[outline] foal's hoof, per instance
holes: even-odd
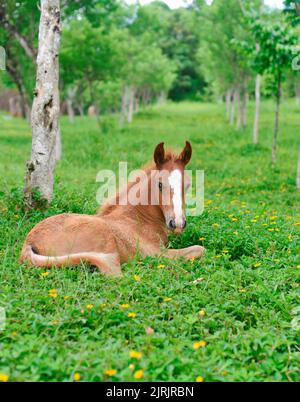
[[[204,247],[203,246],[195,245],[190,248],[189,259],[200,258],[205,252],[206,251]]]

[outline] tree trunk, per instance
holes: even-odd
[[[226,98],[225,96],[226,102],[226,116],[229,121],[230,119],[230,109],[232,93],[231,89],[228,89],[226,92]]]
[[[84,110],[83,106],[79,101],[76,105],[76,106],[81,117],[85,116],[84,115]]]
[[[299,148],[298,160],[297,169],[297,178],[296,180],[297,190],[300,190],[300,146]]]
[[[17,61],[12,53],[11,54],[9,50],[7,52],[7,70],[15,84],[16,84],[20,97],[22,113],[22,117],[28,119],[26,120],[30,121],[30,106],[25,86],[22,75],[19,70]]]
[[[130,87],[129,90],[128,111],[127,118],[128,123],[132,123],[133,117],[134,107],[135,89],[132,87]]]
[[[237,121],[236,126],[238,130],[241,129],[242,123],[242,110],[241,93],[240,89],[239,87],[236,91],[236,96],[237,110],[238,112],[237,117]]]
[[[74,123],[75,114],[73,106],[74,105],[75,97],[77,89],[78,88],[74,87],[72,88],[68,88],[67,93],[67,101],[66,99],[67,107],[67,112],[69,117],[69,121],[72,123]]]
[[[163,91],[162,90],[157,98],[157,101],[158,105],[163,105],[166,101],[166,97],[167,99],[166,93]]]
[[[130,89],[128,85],[125,85],[123,89],[122,98],[121,110],[120,119],[120,125],[123,126],[126,119],[127,121],[128,119],[129,101],[130,93]]]
[[[229,121],[232,126],[234,124],[235,116],[236,99],[236,90],[233,90],[231,98],[230,111],[230,116]]]
[[[243,95],[242,112],[242,122],[243,128],[246,128],[247,124],[247,113],[249,97],[247,90],[246,89]]]
[[[253,143],[256,144],[258,143],[259,127],[260,106],[260,91],[261,81],[261,77],[259,74],[256,76],[255,95],[255,114],[254,118],[253,135]]]
[[[73,124],[74,122],[75,114],[72,103],[71,99],[67,99],[66,104],[67,102],[67,111],[69,119],[69,122]]]
[[[139,97],[137,96],[135,96],[134,108],[134,112],[137,113],[139,112]]]
[[[99,106],[97,102],[96,95],[94,89],[92,80],[90,80],[88,81],[89,85],[90,94],[92,105],[93,107],[94,105],[94,109],[97,121],[99,128],[101,128],[100,113]]]
[[[26,205],[30,208],[45,204],[51,201],[53,194],[54,171],[60,145],[59,110],[60,105],[59,100],[59,68],[58,57],[60,45],[60,0],[41,0],[41,13],[39,29],[39,41],[37,63],[37,69],[36,84],[32,109],[31,121],[32,129],[32,143],[31,160],[27,163],[26,182],[26,186],[24,192]],[[35,191],[39,191],[40,199],[36,200],[34,196]]]
[[[59,161],[61,158],[62,149],[61,136],[61,132],[62,131],[58,130],[55,145],[55,155],[56,161]]]
[[[272,150],[272,159],[273,163],[275,163],[277,159],[277,143],[278,139],[279,121],[280,106],[281,98],[281,75],[279,72],[277,83],[276,102],[275,121],[274,128],[274,132]]]
[[[299,105],[300,103],[300,83],[295,83],[295,90],[296,104]]]
[[[36,55],[36,50],[30,43],[28,39],[20,34],[17,30],[12,23],[6,20],[4,23],[4,27],[11,33],[18,42],[25,52],[28,57],[35,63],[36,61],[37,53]]]

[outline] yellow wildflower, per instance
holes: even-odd
[[[90,310],[93,309],[94,305],[92,304],[88,304],[87,303],[86,308]]]
[[[119,306],[123,309],[125,309],[129,308],[129,304],[125,303],[126,304],[122,304]]]
[[[128,315],[129,318],[134,318],[138,315],[137,314],[133,312],[129,312]]]
[[[2,373],[0,373],[0,382],[8,382],[9,378],[10,377],[6,374]]]
[[[109,369],[105,371],[105,373],[106,375],[111,377],[115,375],[116,375],[117,371],[118,370],[113,369]]]
[[[56,289],[53,289],[49,290],[49,297],[51,297],[56,298],[58,295],[58,293]]]
[[[142,353],[140,352],[138,352],[133,350],[129,352],[129,356],[132,358],[136,359],[140,359],[142,357]]]
[[[78,373],[74,373],[73,379],[75,380],[73,381],[79,381],[81,379],[81,375]]]
[[[203,377],[199,376],[197,377],[196,378],[196,382],[203,382]]]
[[[141,280],[140,276],[136,275],[134,275],[134,279],[138,282]]]
[[[134,374],[134,378],[136,379],[140,379],[142,378],[144,373],[143,370],[139,369],[141,370],[137,370]]]
[[[204,309],[203,309],[199,311],[199,315],[202,317],[204,317],[206,313]]]
[[[161,264],[157,266],[159,267],[157,268],[161,269],[165,268],[165,265]]]
[[[201,340],[201,341],[196,342],[193,344],[193,348],[196,350],[200,348],[205,347],[207,343],[205,341]]]
[[[47,277],[49,274],[49,272],[47,271],[45,272],[44,272],[40,275],[43,277]]]
[[[255,263],[253,266],[256,268],[261,266],[263,264],[259,263]]]
[[[164,297],[164,302],[168,302],[172,300],[172,298],[170,297],[166,297],[165,299]]]

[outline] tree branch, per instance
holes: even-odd
[[[30,58],[36,63],[37,52],[36,51],[29,43],[27,39],[17,31],[13,25],[7,20],[4,23],[4,25],[15,38],[19,43],[24,50],[28,57]]]

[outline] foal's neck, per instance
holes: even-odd
[[[132,215],[133,219],[137,219],[140,221],[146,223],[144,224],[149,224],[154,225],[165,228],[165,221],[163,213],[160,207],[156,205],[132,205],[127,207],[128,209],[128,213]]]

